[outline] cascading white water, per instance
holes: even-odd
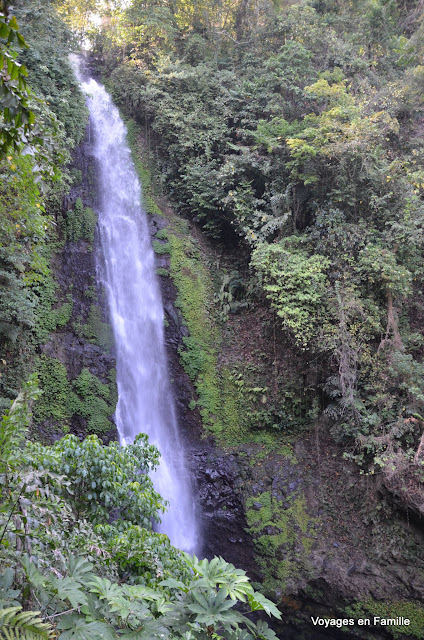
[[[107,293],[116,349],[118,400],[116,415],[116,423],[122,445],[132,441],[139,432],[147,433],[151,443],[156,445],[161,453],[161,463],[153,478],[155,488],[169,503],[168,511],[161,517],[160,531],[167,534],[174,546],[192,553],[196,550],[198,538],[192,488],[185,463],[184,452],[179,436],[172,393],[170,389],[164,340],[164,312],[155,270],[154,255],[151,244],[146,215],[141,206],[141,190],[126,140],[126,130],[118,111],[103,86],[91,78],[85,82],[77,72],[83,91],[87,94],[92,128],[94,132],[94,154],[98,161],[100,189],[100,201],[98,211],[99,235],[102,255],[100,271]]]

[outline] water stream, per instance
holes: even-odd
[[[126,139],[126,130],[118,111],[104,87],[92,78],[86,79],[77,69],[77,76],[86,95],[90,116],[93,150],[98,166],[100,196],[98,210],[98,221],[100,248],[98,264],[99,277],[106,289],[116,350],[118,399],[116,414],[116,422],[121,444],[129,444],[139,432],[148,433],[151,444],[155,444],[161,452],[161,463],[153,478],[155,488],[169,503],[168,511],[161,517],[160,531],[167,534],[173,545],[191,553],[195,552],[198,545],[198,534],[192,488],[185,461],[184,451],[180,437],[169,379],[164,341],[164,311],[155,269],[155,261],[145,212],[141,204],[141,190]]]

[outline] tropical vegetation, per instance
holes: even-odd
[[[67,243],[93,243],[96,216],[79,198],[68,207],[63,203],[82,178],[72,166],[72,152],[84,137],[88,114],[68,59],[68,52],[89,44],[92,63],[130,123],[128,132],[139,131],[147,150],[157,191],[165,194],[177,213],[200,229],[227,266],[215,269],[214,297],[204,271],[186,264],[200,252],[197,244],[181,240],[189,228],[181,222],[177,234],[157,236],[155,250],[170,255],[171,272],[181,274],[179,303],[192,333],[183,340],[181,359],[198,392],[192,407],[198,406],[206,428],[231,444],[250,428],[257,443],[273,442],[276,432],[292,442],[300,432],[324,424],[348,461],[353,461],[362,474],[378,477],[393,505],[422,517],[424,510],[424,269],[424,127],[423,4],[409,0],[235,0],[128,0],[15,0],[0,0],[0,407],[5,414],[0,427],[0,633],[6,638],[203,638],[275,638],[262,618],[252,623],[251,610],[279,616],[278,609],[251,586],[245,573],[222,559],[200,560],[176,550],[153,528],[166,506],[148,478],[160,454],[142,435],[126,449],[101,441],[108,429],[117,390],[85,368],[70,381],[64,365],[43,351],[51,333],[71,324],[72,296],[60,298],[54,272],[55,257]],[[299,370],[283,396],[276,368],[247,385],[240,371],[226,369],[219,380],[216,335],[195,308],[206,297],[224,326],[245,310],[262,309],[272,329],[273,353],[281,347]],[[111,337],[92,290],[88,317],[75,319],[72,326],[81,339],[106,348]],[[257,502],[248,497],[248,525],[258,528]],[[275,516],[266,493],[267,529],[288,519]],[[84,426],[86,438],[67,433],[75,415]],[[46,419],[61,430],[44,445]],[[147,210],[158,212],[147,186]],[[40,397],[34,371],[38,372],[44,392]],[[219,394],[232,401],[230,412]]]

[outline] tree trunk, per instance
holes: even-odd
[[[399,350],[403,350],[404,346],[399,332],[398,325],[398,315],[394,306],[392,292],[389,290],[387,290],[387,302],[388,306],[387,311],[387,321],[386,332],[385,336],[381,342],[379,346],[378,351],[386,345],[390,341],[393,345],[395,349]]]

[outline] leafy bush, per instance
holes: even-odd
[[[283,242],[279,244],[261,245],[252,254],[252,263],[258,272],[263,277],[264,287],[271,304],[277,311],[278,316],[282,319],[283,326],[291,331],[302,348],[306,348],[318,333],[321,313],[325,310],[325,296],[327,289],[327,282],[326,271],[329,265],[329,259],[318,255],[309,255],[303,250],[296,247],[296,243]]]
[[[38,394],[36,380],[27,384],[0,425],[0,561],[6,558],[10,568],[0,576],[0,620],[10,637],[19,629],[19,637],[60,638],[108,638],[115,640],[123,635],[149,640],[156,638],[206,638],[212,633],[236,640],[249,633],[252,638],[277,640],[265,622],[253,623],[235,606],[238,602],[249,611],[262,610],[279,618],[280,614],[274,604],[253,590],[245,573],[220,558],[200,561],[172,548],[166,536],[151,531],[152,520],[158,520],[157,510],[164,508],[160,497],[154,490],[147,472],[158,464],[159,452],[148,443],[147,435],[139,434],[134,444],[123,448],[114,443],[105,448],[94,435],[81,442],[74,436],[67,436],[49,448],[35,443],[24,444],[29,420],[29,406]],[[28,605],[36,599],[40,612],[28,611]]]

